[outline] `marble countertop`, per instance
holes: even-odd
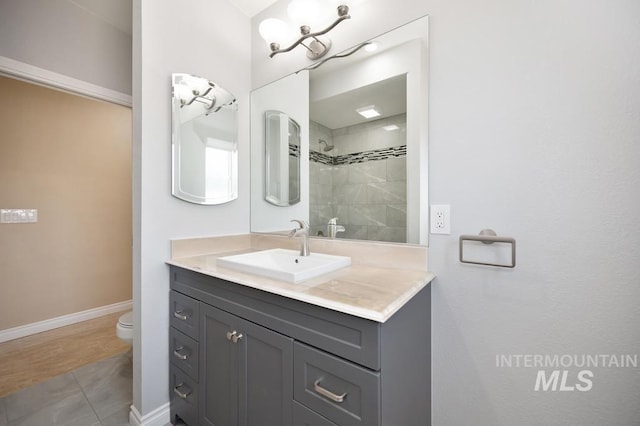
[[[238,271],[218,266],[216,258],[229,255],[260,251],[254,247],[237,250],[193,255],[173,258],[166,263],[275,294],[378,322],[384,322],[388,319],[435,277],[430,271],[418,269],[383,267],[353,262],[351,266],[296,284]]]

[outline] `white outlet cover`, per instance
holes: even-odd
[[[446,204],[440,204],[438,205],[431,205],[430,212],[430,230],[431,234],[443,234],[448,235],[451,233],[450,220],[450,205]]]

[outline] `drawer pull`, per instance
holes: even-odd
[[[333,401],[338,403],[342,403],[347,394],[346,392],[341,395],[334,394],[334,393],[320,386],[320,381],[323,379],[319,379],[314,382],[314,390],[319,394]]]
[[[188,390],[185,392],[181,391],[180,388],[183,387],[184,387],[184,383],[181,383],[174,387],[174,391],[178,396],[179,397],[183,399],[187,399],[187,397],[191,394],[191,390],[187,388]]]
[[[186,314],[181,310],[177,311],[175,311],[173,315],[174,315],[174,317],[184,321],[186,321],[189,317],[190,316]]]
[[[181,351],[185,348],[182,346],[178,347],[180,348],[175,349],[173,353],[175,357],[181,360],[185,360],[189,358],[189,354],[184,354],[179,351]]]

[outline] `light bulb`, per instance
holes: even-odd
[[[367,52],[373,52],[377,50],[379,46],[377,42],[370,42],[370,43],[365,45],[363,49]]]
[[[183,82],[180,83],[173,86],[175,98],[184,103],[189,102],[193,97],[192,90],[188,86],[188,85]]]
[[[209,81],[203,78],[191,75],[185,75],[182,80],[182,84],[186,85],[189,89],[194,95],[196,94],[201,95],[206,92],[209,86]]]
[[[259,26],[259,32],[262,38],[268,43],[277,43],[281,44],[288,40],[290,31],[286,23],[281,20],[274,18],[269,18],[262,21]]]

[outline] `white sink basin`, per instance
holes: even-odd
[[[298,250],[272,249],[257,252],[221,257],[217,259],[218,265],[237,270],[277,279],[292,283],[298,283],[348,266],[352,263],[350,257],[330,255],[319,253],[312,253],[308,256],[300,256]]]

